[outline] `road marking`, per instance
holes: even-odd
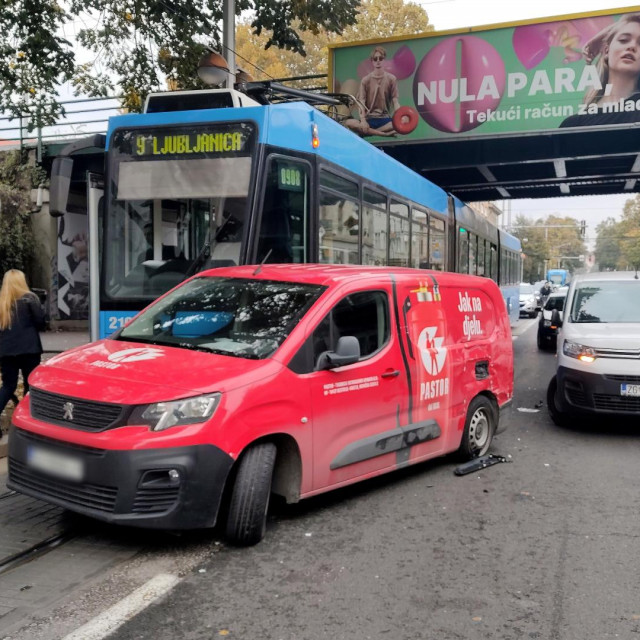
[[[159,574],[137,589],[125,598],[108,609],[75,631],[66,636],[63,640],[101,640],[112,633],[125,623],[168,592],[181,580],[177,577],[169,574]]]

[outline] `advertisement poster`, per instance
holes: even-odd
[[[60,319],[84,320],[88,318],[89,276],[87,237],[88,232],[86,215],[67,212],[59,221],[58,236],[58,311]]]
[[[361,135],[379,141],[387,139],[414,141],[466,138],[595,126],[617,125],[640,121],[640,10],[639,6],[636,13],[629,9],[606,12],[505,26],[472,28],[462,31],[427,34],[418,37],[334,46],[330,50],[331,72],[330,82],[335,92],[348,93],[356,98],[356,105],[342,123]]]

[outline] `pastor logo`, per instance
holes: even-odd
[[[63,419],[67,420],[68,421],[73,421],[73,416],[74,404],[71,402],[65,402],[62,408],[63,410]]]
[[[165,354],[160,349],[144,348],[136,348],[128,349],[111,354],[107,357],[109,361],[119,363],[125,363],[138,361],[151,360],[161,357]]]
[[[447,349],[442,346],[443,342],[443,338],[437,335],[437,327],[428,327],[422,330],[418,338],[418,347],[423,365],[428,373],[433,376],[437,375],[441,372],[445,362],[447,353]]]

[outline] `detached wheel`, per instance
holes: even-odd
[[[265,443],[251,446],[243,455],[240,462],[232,492],[226,528],[226,537],[233,544],[240,546],[249,546],[257,543],[265,536],[267,514],[271,490],[272,479],[277,449],[273,443]]]
[[[559,409],[556,401],[557,387],[557,378],[555,375],[550,382],[547,391],[547,402],[548,412],[551,419],[556,426],[566,426],[568,423],[568,415]]]
[[[495,408],[489,399],[484,396],[477,396],[470,404],[468,410],[462,440],[457,453],[459,460],[469,460],[486,454],[489,448],[497,426],[497,418]]]

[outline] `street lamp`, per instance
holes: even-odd
[[[211,86],[220,86],[228,79],[230,71],[228,64],[225,58],[220,54],[214,51],[209,51],[200,59],[198,69],[198,75],[202,81]]]

